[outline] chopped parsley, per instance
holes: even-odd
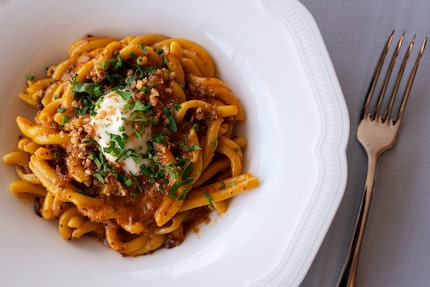
[[[194,144],[194,143],[189,146],[188,147],[187,140],[188,139],[185,139],[179,143],[180,149],[186,152],[190,152],[203,150],[202,149],[202,148],[196,144]]]
[[[153,136],[152,141],[156,143],[162,144],[166,144],[166,133],[162,132],[158,132],[160,133],[155,133]]]
[[[168,108],[169,107],[164,107],[162,111],[165,116],[166,114],[167,119],[166,126],[171,132],[177,132],[177,127],[176,123],[174,119],[173,112],[173,110]]]
[[[60,129],[64,128],[65,124],[69,121],[70,117],[71,116],[65,115],[62,117],[61,124],[59,126]]]
[[[212,196],[208,193],[205,191],[203,191],[203,195],[205,196],[208,201],[208,206],[210,209],[214,209],[213,200]]]
[[[115,169],[110,165],[104,156],[98,143],[91,139],[84,139],[82,143],[91,143],[97,146],[98,150],[90,153],[88,157],[91,161],[93,161],[97,168],[92,174],[100,183],[105,184],[106,182],[106,177],[109,175],[116,175],[116,179],[121,183],[127,187],[133,186],[134,185],[140,193],[143,192],[143,188],[141,186],[140,182],[137,177],[131,174],[117,173]]]
[[[219,141],[218,143],[218,139],[217,139],[213,142],[212,143],[212,147],[213,145],[212,152],[213,153],[215,153],[218,147]]]
[[[89,83],[71,81],[72,89],[72,96],[78,100],[78,107],[75,108],[74,113],[80,115],[85,115],[87,112],[94,116],[94,110],[96,103],[101,96],[105,93],[102,88],[102,87],[99,83],[87,82]]]
[[[131,98],[133,94],[131,90],[124,90],[116,89],[115,92],[119,95],[120,95],[122,99],[126,102],[128,102]]]
[[[182,181],[175,181],[170,190],[168,194],[170,194],[168,195],[176,200],[183,200],[188,192],[192,189],[187,187],[185,188],[184,188],[179,196],[176,195],[176,193],[180,188],[193,182],[194,179],[191,177],[189,177]]]
[[[127,130],[124,125],[113,131],[107,133],[108,138],[105,146],[100,146],[97,141],[88,138],[81,141],[90,145],[88,159],[92,161],[93,177],[103,185],[115,179],[125,188],[130,188],[130,196],[139,196],[147,185],[153,183],[159,184],[160,191],[165,191],[168,195],[176,200],[183,200],[191,189],[191,185],[194,180],[193,176],[195,167],[192,161],[186,157],[188,152],[198,151],[202,149],[199,145],[190,143],[186,138],[182,141],[170,133],[175,133],[179,130],[174,117],[174,112],[180,109],[180,105],[170,102],[163,108],[159,110],[147,102],[152,89],[157,87],[158,81],[149,81],[137,88],[138,81],[154,75],[158,78],[158,70],[162,69],[166,72],[168,60],[163,49],[152,50],[161,57],[161,64],[157,66],[146,66],[139,63],[142,58],[131,52],[128,59],[121,58],[119,52],[115,50],[111,59],[100,64],[104,76],[98,83],[87,79],[82,82],[77,82],[78,74],[75,74],[70,82],[73,97],[77,104],[74,110],[67,110],[62,107],[58,107],[57,112],[62,113],[67,111],[82,116],[87,115],[94,116],[102,104],[100,99],[109,92],[114,92],[119,95],[126,104],[122,108],[121,120],[126,122]],[[175,150],[171,152],[175,158],[175,162],[167,165],[161,163],[161,158],[154,147],[154,144],[173,145]],[[122,165],[111,161],[113,156],[115,161],[131,158],[136,164],[140,165],[138,175],[130,173],[116,171]],[[151,139],[146,142],[147,150],[142,152],[143,148],[128,148],[133,136],[138,139],[143,139],[147,128],[152,128]],[[153,48],[140,43],[139,47],[145,54]],[[70,120],[70,115],[63,115],[63,125]],[[192,127],[197,131],[199,127],[196,122]],[[207,197],[210,207],[212,199]],[[151,125],[157,125],[154,129]],[[184,85],[179,86],[184,89]]]
[[[145,55],[147,52],[147,46],[146,45],[142,43],[143,44],[139,44],[138,47],[141,48]]]

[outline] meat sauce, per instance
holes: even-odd
[[[162,199],[170,187],[168,177],[170,176],[164,167],[160,166],[154,158],[158,156],[153,147],[155,141],[159,141],[170,150],[177,161],[187,161],[191,153],[182,147],[186,141],[189,130],[194,125],[199,136],[204,135],[207,129],[208,121],[213,119],[216,115],[197,110],[194,114],[188,115],[193,120],[184,120],[182,124],[173,129],[168,126],[172,113],[178,104],[178,100],[173,97],[172,81],[175,76],[163,67],[152,71],[147,77],[139,79],[132,70],[126,71],[125,82],[129,83],[126,87],[132,94],[133,99],[151,107],[151,129],[152,139],[148,142],[150,149],[145,158],[152,159],[151,163],[144,169],[150,171],[132,175],[125,173],[123,166],[117,162],[109,162],[105,163],[108,168],[101,179],[93,176],[100,173],[101,167],[94,158],[94,154],[100,153],[99,148],[94,139],[94,128],[90,123],[90,119],[88,115],[72,118],[65,126],[71,136],[71,143],[65,146],[52,146],[51,151],[57,157],[49,163],[55,168],[59,179],[65,183],[71,183],[77,188],[79,192],[91,197],[102,199],[106,208],[121,211],[116,217],[119,225],[130,223],[140,222],[149,233],[158,227],[154,220],[154,215]],[[190,218],[185,220],[183,226],[166,237],[165,247],[173,247],[181,243],[187,230],[192,230],[199,222],[208,222],[210,209],[205,207],[192,211]],[[183,87],[188,99],[202,99],[211,102],[210,92],[204,90],[197,86]],[[93,175],[83,182],[77,182],[67,170],[75,164],[83,166],[87,175]],[[112,85],[104,81],[99,82],[104,91],[112,89]],[[135,236],[123,231],[122,236],[124,240],[130,240]],[[83,98],[76,94],[78,105],[82,105]],[[34,205],[37,213],[40,206],[37,198]],[[138,123],[134,126],[137,132],[143,127]],[[162,139],[155,139],[155,135],[162,136]],[[68,158],[68,163],[63,159]]]

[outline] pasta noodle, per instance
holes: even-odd
[[[170,248],[179,245],[194,225],[205,220],[212,209],[222,214],[228,209],[228,199],[259,186],[258,179],[253,175],[243,171],[243,150],[247,144],[244,138],[234,136],[234,126],[246,118],[239,100],[225,83],[215,77],[215,66],[207,51],[192,41],[152,34],[116,39],[89,36],[78,40],[71,45],[64,61],[48,68],[48,77],[41,79],[28,78],[26,91],[19,94],[20,99],[38,109],[33,120],[18,115],[16,122],[21,134],[16,150],[3,156],[4,163],[15,166],[19,179],[11,183],[10,190],[17,194],[30,194],[34,199],[36,213],[47,220],[58,220],[60,235],[67,240],[76,239],[86,235],[95,237],[125,256],[143,255],[162,247]]]

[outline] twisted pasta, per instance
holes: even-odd
[[[20,99],[38,109],[33,121],[19,115],[15,120],[22,134],[17,150],[3,156],[4,163],[15,166],[19,178],[10,185],[12,193],[26,193],[34,197],[36,213],[48,220],[58,219],[60,236],[69,240],[89,235],[104,241],[112,249],[126,256],[135,256],[149,253],[161,247],[174,247],[182,242],[187,231],[206,218],[210,211],[226,212],[230,198],[258,186],[258,179],[250,173],[244,173],[242,162],[246,139],[234,136],[234,126],[246,118],[239,100],[225,83],[215,77],[215,66],[209,54],[200,46],[192,41],[153,34],[130,36],[122,39],[87,37],[80,39],[72,44],[64,61],[48,68],[48,78],[36,80],[28,78],[26,91],[19,94]]]

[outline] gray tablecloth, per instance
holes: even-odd
[[[355,136],[361,108],[377,58],[388,35],[395,29],[398,37],[404,30],[408,44],[415,33],[417,37],[417,44],[421,44],[423,38],[430,35],[430,0],[301,0],[302,4],[311,12],[319,27],[332,60],[342,87],[351,118],[350,140],[347,151],[349,169],[347,186],[343,200],[330,229],[310,269],[301,286],[335,286],[348,248],[365,179],[367,164],[365,155]],[[378,170],[375,192],[360,259],[357,286],[430,286],[430,90],[430,47],[427,47],[418,72],[397,142],[392,150],[383,155]]]

